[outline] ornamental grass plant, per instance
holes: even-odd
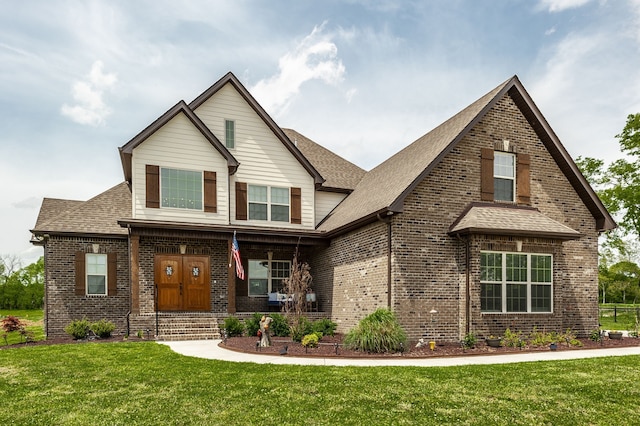
[[[401,327],[394,313],[387,309],[379,308],[374,312],[361,320],[358,325],[348,332],[344,339],[344,346],[349,349],[374,353],[397,352],[403,352],[407,347],[407,335]]]

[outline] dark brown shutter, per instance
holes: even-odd
[[[481,201],[494,201],[494,172],[493,167],[494,153],[493,149],[487,148],[482,148],[481,155]]]
[[[107,293],[109,296],[113,296],[117,295],[117,253],[113,252],[107,254],[107,266],[108,284],[107,282],[108,288]]]
[[[217,189],[216,172],[208,171],[204,171],[204,212],[217,213]]]
[[[160,185],[159,170],[159,166],[151,165],[146,165],[146,208],[160,208]]]
[[[235,265],[233,265],[231,270],[234,275],[235,279],[236,287],[236,296],[240,296],[244,297],[248,296],[248,263],[246,258],[242,258],[242,264],[244,269],[245,275],[245,280],[238,279],[235,269]]]
[[[236,182],[236,220],[247,220],[247,183],[241,182]]]
[[[517,199],[518,203],[526,204],[530,204],[530,154],[517,154],[516,184],[517,186]]]
[[[302,212],[301,211],[301,188],[296,188],[292,187],[290,190],[291,196],[291,223],[296,224],[301,224],[302,220],[301,219]]]
[[[85,295],[85,252],[76,252],[75,257],[75,294],[81,296]]]

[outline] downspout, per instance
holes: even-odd
[[[126,315],[126,335],[130,337],[130,316],[132,309],[132,282],[133,278],[132,274],[131,255],[131,228],[130,224],[127,224],[128,238],[128,261],[129,269],[128,267],[129,273],[129,309]]]
[[[392,270],[391,266],[392,246],[392,228],[391,219],[392,211],[387,213],[388,216],[383,218],[378,212],[377,217],[379,221],[387,224],[387,306],[390,311],[392,308]]]
[[[465,335],[470,333],[470,317],[471,307],[470,294],[471,296],[470,287],[470,236],[463,240],[458,233],[456,235],[457,239],[462,242],[464,242],[465,248],[464,246],[465,255],[464,253],[465,261],[464,259],[465,275]]]

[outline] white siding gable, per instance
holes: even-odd
[[[132,159],[132,199],[133,217],[137,219],[202,223],[209,224],[228,224],[229,213],[228,190],[228,176],[227,161],[211,144],[183,113],[179,113],[162,127],[133,150]],[[156,165],[161,167],[193,171],[215,171],[217,176],[217,213],[207,213],[195,210],[172,208],[146,208],[146,184],[145,171],[146,165]]]
[[[276,227],[285,227],[313,229],[315,224],[314,211],[314,200],[315,190],[313,178],[237,91],[229,82],[194,111],[223,144],[225,140],[225,120],[233,120],[235,124],[235,147],[228,149],[240,164],[235,175],[231,176],[230,190],[230,212],[231,224]],[[282,222],[256,221],[235,221],[235,182],[244,182],[248,184],[282,187],[301,187],[302,211],[302,224],[294,224]]]
[[[315,213],[316,227],[345,197],[346,199],[347,194],[331,192],[321,191],[317,191],[315,198]]]

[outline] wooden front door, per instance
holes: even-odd
[[[155,255],[155,262],[154,272],[157,288],[157,310],[162,311],[210,311],[210,273],[208,256],[186,255]]]

